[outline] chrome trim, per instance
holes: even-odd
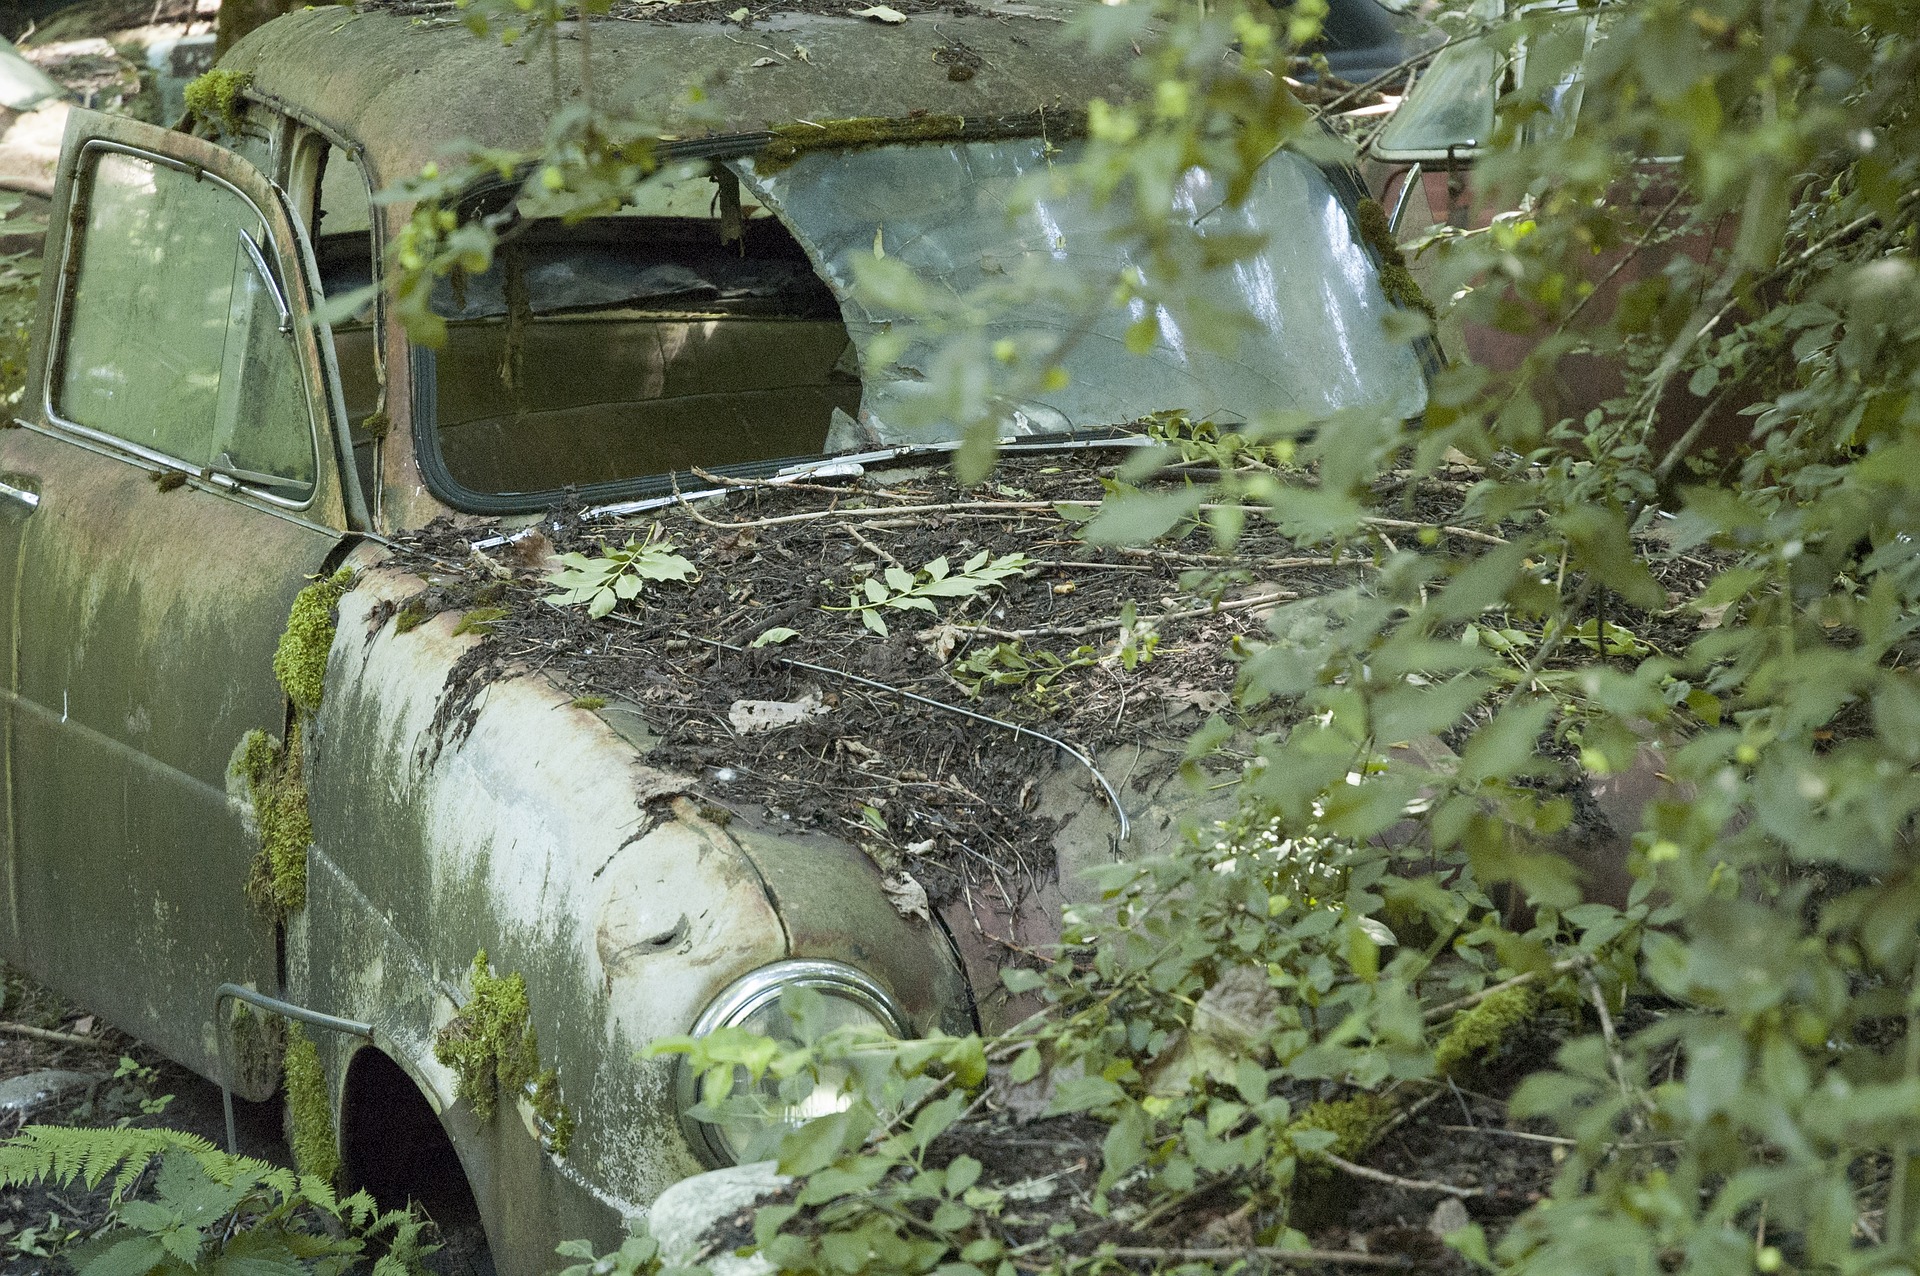
[[[40,502],[39,494],[0,481],[0,498],[11,500],[23,505],[30,511],[36,510]]]
[[[120,154],[192,175],[199,181],[211,181],[230,192],[260,219],[266,243],[280,256],[279,242],[273,238],[270,218],[244,192],[215,173],[164,154],[96,137],[88,139],[75,161],[74,190],[70,198],[67,225],[61,229],[60,266],[49,331],[44,376],[38,390],[45,421],[62,432],[111,449],[163,467],[200,475],[201,466],[70,420],[59,413],[54,406],[54,381],[64,372],[71,287],[79,272],[77,233],[91,204],[94,166],[88,158],[99,153]],[[306,511],[318,503],[322,485],[318,480],[321,453],[319,432],[309,392],[307,396],[310,441],[315,459],[316,479],[313,490],[304,501],[294,501],[260,489],[235,485],[231,490],[278,511]],[[303,389],[307,380],[302,359]]]
[[[1388,219],[1388,233],[1397,238],[1414,186],[1423,181],[1424,175],[1423,165],[1416,162],[1407,170]]]
[[[243,226],[237,231],[242,246],[273,301],[278,319],[278,330],[285,335],[292,332],[292,316],[288,302],[259,245]]]
[[[695,1021],[690,1035],[705,1036],[719,1028],[736,1026],[791,987],[809,987],[851,1001],[873,1014],[897,1037],[907,1037],[911,1030],[906,1017],[883,987],[871,976],[858,968],[835,961],[817,959],[790,959],[765,965],[737,979],[710,1002]],[[735,1163],[714,1127],[689,1115],[698,1100],[698,1078],[683,1055],[676,1059],[674,1084],[683,1132],[698,1158],[714,1169]]]

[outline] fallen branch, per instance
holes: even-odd
[[[1465,1188],[1440,1182],[1405,1178],[1369,1168],[1347,1160],[1329,1151],[1323,1151],[1313,1154],[1353,1176],[1408,1190],[1438,1192],[1464,1199],[1487,1195],[1486,1190],[1481,1188]]]
[[[1541,972],[1530,971],[1464,996],[1434,1007],[1424,1012],[1423,1021],[1432,1023],[1457,1011],[1468,1008],[1500,992],[1534,982]],[[1558,974],[1587,964],[1590,959],[1583,955],[1555,962],[1549,969],[1550,973]]]
[[[1487,533],[1463,527],[1394,519],[1370,515],[1362,520],[1365,525],[1415,531],[1434,531],[1497,546],[1504,546],[1510,543],[1506,539]]]
[[[1161,1260],[1176,1262],[1224,1261],[1255,1258],[1285,1266],[1300,1266],[1322,1264],[1404,1270],[1415,1266],[1410,1259],[1397,1255],[1378,1255],[1357,1251],[1302,1249],[1286,1249],[1268,1246],[1187,1248],[1123,1246],[1104,1251],[1118,1258]]]
[[[1121,627],[1122,621],[1118,616],[1080,625],[1044,627],[1016,630],[1002,629],[986,625],[954,624],[951,628],[963,632],[1011,640],[1038,637],[1080,636]],[[1169,612],[1154,616],[1138,617],[1136,624],[1157,625],[1170,621],[1250,609],[1298,598],[1299,594],[1293,591],[1276,591],[1212,606]]]
[[[60,1044],[112,1051],[118,1047],[94,1037],[35,1027],[30,1025],[8,1022],[0,1022],[0,1032],[7,1033]]]

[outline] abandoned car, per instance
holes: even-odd
[[[520,226],[491,269],[435,296],[448,336],[438,350],[412,344],[384,304],[329,326],[315,311],[374,278],[410,207],[371,198],[462,138],[498,148],[537,145],[552,102],[548,63],[411,12],[309,8],[256,30],[223,63],[232,106],[190,133],[74,110],[60,161],[36,347],[20,418],[0,433],[0,616],[12,645],[0,707],[5,959],[250,1101],[270,1099],[300,1048],[324,1085],[326,1111],[295,1113],[294,1141],[351,1183],[477,1221],[501,1271],[543,1271],[567,1237],[608,1245],[670,1184],[734,1157],[752,1133],[690,1119],[672,1059],[640,1056],[660,1037],[775,1020],[782,989],[814,987],[843,1019],[906,1034],[991,1028],[1003,1016],[992,953],[918,901],[902,902],[855,838],[722,809],[713,774],[677,772],[653,752],[666,727],[633,706],[576,695],[532,658],[464,696],[486,629],[467,607],[413,605],[434,589],[432,555],[395,548],[423,528],[496,564],[556,506],[585,521],[714,486],[937,462],[955,440],[898,425],[919,350],[882,363],[873,345],[893,317],[852,293],[850,262],[875,250],[960,290],[1028,259],[1115,264],[1099,214],[1071,197],[1006,212],[1013,185],[1072,148],[1086,103],[1136,93],[1126,60],[1090,57],[1049,6],[950,7],[894,25],[807,12],[757,14],[748,41],[715,4],[674,6],[674,21],[607,20],[590,33],[595,79],[665,134],[669,171],[618,215]],[[1380,259],[1359,230],[1355,174],[1287,150],[1272,156],[1245,205],[1231,209],[1194,173],[1179,216],[1214,219],[1223,233],[1285,231],[1233,276],[1263,326],[1231,360],[1193,348],[1169,317],[1146,357],[1125,353],[1126,313],[1098,319],[1068,357],[1070,381],[1018,405],[1010,431],[1029,452],[1111,445],[1114,428],[1175,407],[1229,421],[1277,403],[1320,414],[1355,405],[1422,410],[1429,352],[1388,335]],[[1058,850],[1054,905],[1081,868],[1178,833],[1151,795],[1041,743]],[[649,677],[690,665],[689,640],[663,640],[629,659]],[[518,1009],[538,1035],[489,1042]],[[765,630],[750,604],[721,639]],[[505,186],[471,192],[478,207],[510,208]],[[720,85],[696,116],[685,86]],[[798,128],[825,136],[769,158]],[[1038,313],[1041,328],[1087,321]]]

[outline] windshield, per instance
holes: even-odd
[[[747,159],[686,169],[626,216],[516,226],[486,274],[440,284],[434,306],[450,321],[447,347],[426,359],[433,391],[424,413],[455,487],[491,498],[609,487],[686,470],[785,462],[882,445],[952,443],[956,426],[909,426],[934,350],[911,344],[889,364],[875,357],[873,339],[906,318],[853,296],[853,258],[880,250],[940,288],[963,292],[1034,266],[1101,281],[1140,262],[1112,239],[1111,219],[1078,197],[1043,199],[1008,213],[1016,185],[1070,158],[1035,139],[813,152],[778,170],[758,173]],[[1161,311],[1156,345],[1143,357],[1126,351],[1125,330],[1148,312],[1142,302],[1125,312],[1045,293],[986,336],[1069,336],[1067,387],[1007,407],[1008,435],[1068,434],[1122,425],[1168,409],[1228,423],[1280,408],[1320,415],[1363,404],[1415,415],[1426,394],[1417,350],[1388,336],[1378,275],[1327,175],[1305,158],[1284,151],[1265,165],[1246,204],[1229,210],[1203,173],[1183,183],[1176,211],[1211,235],[1270,235],[1266,248],[1221,275],[1222,305],[1237,305],[1256,322],[1229,354],[1210,351]]]
[[[1127,351],[1126,329],[1149,312],[1141,300],[1122,310],[1098,304],[1089,322],[1084,290],[1031,301],[987,335],[1079,334],[1064,356],[1067,387],[1013,406],[1010,434],[1082,431],[1135,421],[1160,410],[1181,410],[1216,421],[1239,421],[1275,409],[1300,409],[1318,417],[1353,405],[1383,406],[1413,416],[1425,402],[1417,351],[1387,335],[1386,300],[1349,216],[1323,171],[1301,155],[1281,151],[1262,168],[1249,199],[1238,209],[1223,208],[1224,194],[1198,169],[1183,179],[1175,212],[1211,235],[1264,235],[1265,248],[1221,277],[1222,305],[1238,305],[1258,323],[1228,354],[1207,348],[1162,308],[1153,314],[1159,339],[1143,357]],[[1039,264],[1103,286],[1131,266],[1152,286],[1152,266],[1112,236],[1113,216],[1078,195],[1037,199],[1012,214],[1017,184],[1074,155],[1049,157],[1046,142],[1038,138],[946,146],[890,147],[852,153],[817,153],[760,177],[740,164],[754,192],[793,226],[842,302],[850,337],[860,352],[865,391],[860,427],[830,441],[844,446],[921,442],[926,432],[903,427],[935,351],[913,346],[887,367],[867,358],[874,337],[906,318],[852,295],[852,259],[880,248],[937,286],[960,294]]]

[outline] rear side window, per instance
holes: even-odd
[[[275,277],[263,218],[243,197],[210,174],[197,176],[142,156],[96,147],[88,155],[77,267],[63,310],[64,340],[52,382],[53,409],[65,421],[198,470],[219,473],[284,500],[300,503],[313,494],[317,462],[310,411],[282,285]]]

